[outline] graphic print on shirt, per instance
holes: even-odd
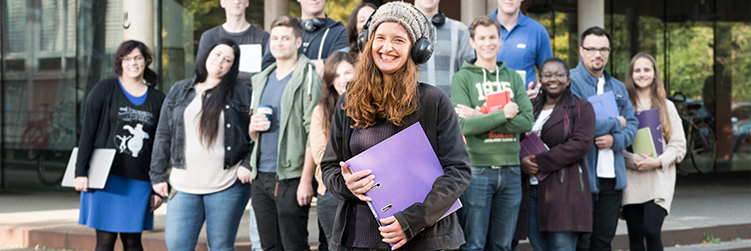
[[[138,110],[128,107],[120,107],[117,116],[117,124],[116,128],[115,139],[113,139],[118,147],[118,153],[126,154],[131,156],[134,158],[138,158],[139,154],[144,147],[145,143],[143,140],[150,139],[150,135],[144,131],[144,125],[151,125],[154,115],[150,112]]]
[[[487,81],[475,84],[475,88],[477,88],[478,94],[477,101],[485,101],[487,95],[498,92],[503,91],[509,91],[509,97],[513,102],[514,94],[513,90],[511,87],[511,83],[506,81]],[[487,143],[490,142],[510,142],[517,141],[517,139],[513,133],[506,133],[502,132],[490,131],[488,134],[488,138],[483,141]],[[479,105],[477,108],[475,109],[480,109]]]

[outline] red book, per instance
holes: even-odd
[[[510,95],[510,91],[506,90],[507,91],[501,91],[486,95],[486,102],[481,108],[480,112],[485,114],[493,112],[499,110],[504,109],[505,105],[511,102]]]

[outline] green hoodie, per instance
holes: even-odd
[[[313,108],[318,104],[321,91],[321,79],[317,74],[311,61],[302,54],[299,54],[297,63],[291,78],[282,94],[280,110],[285,111],[280,119],[277,172],[279,180],[297,178],[301,177],[305,156],[305,148],[310,146],[308,138]],[[257,113],[257,109],[264,89],[268,81],[269,74],[278,66],[274,63],[252,77],[253,91],[251,102],[253,114]],[[259,145],[257,142],[252,149],[250,161],[252,176],[254,180],[258,172]]]
[[[525,85],[517,72],[506,67],[504,61],[498,61],[496,71],[490,71],[474,65],[474,61],[470,62],[465,61],[459,71],[453,76],[450,97],[454,106],[460,104],[474,108],[480,108],[485,102],[485,95],[500,91],[511,90],[511,101],[517,104],[520,112],[513,118],[507,121],[504,110],[499,110],[491,113],[480,115],[465,119],[459,118],[459,122],[465,138],[472,166],[503,166],[520,164],[519,153],[520,148],[519,141],[519,133],[530,131],[533,125],[533,108],[526,91]]]

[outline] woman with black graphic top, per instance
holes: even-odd
[[[142,42],[130,40],[122,43],[116,52],[113,68],[118,77],[99,81],[88,95],[85,105],[84,118],[80,139],[75,174],[75,189],[81,192],[79,223],[96,229],[97,243],[95,251],[113,250],[119,232],[125,250],[143,250],[141,243],[141,231],[153,229],[153,211],[161,205],[163,198],[153,193],[148,173],[154,136],[165,94],[153,88],[157,78],[156,73],[147,67],[153,60],[150,50]],[[87,175],[93,150],[99,148],[117,149],[105,187],[101,189],[90,189]]]

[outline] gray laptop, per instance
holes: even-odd
[[[116,149],[104,149],[100,148],[98,149],[94,149],[91,156],[88,173],[89,188],[96,189],[103,189],[106,183],[113,160],[116,153]],[[62,182],[61,186],[66,187],[74,187],[75,171],[78,152],[78,146],[72,151]]]

